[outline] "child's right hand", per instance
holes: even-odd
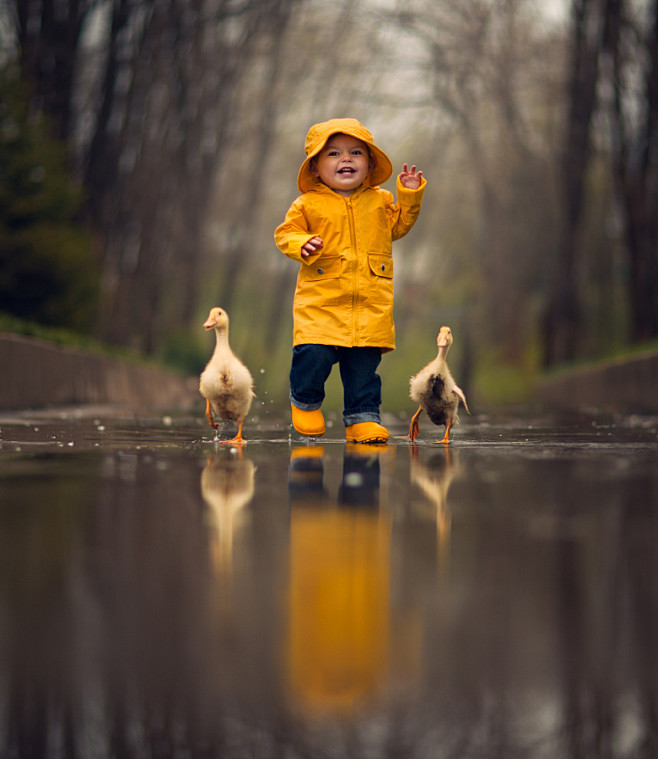
[[[323,242],[321,238],[317,236],[315,236],[302,246],[301,251],[301,255],[303,259],[308,259],[311,255],[319,250],[323,248]]]

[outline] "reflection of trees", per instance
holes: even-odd
[[[629,488],[626,495],[625,534],[623,561],[628,572],[628,592],[630,600],[630,635],[634,645],[630,665],[634,674],[633,681],[636,685],[639,716],[640,744],[642,748],[638,756],[658,756],[658,654],[656,646],[656,637],[658,633],[658,588],[655,581],[656,574],[655,559],[656,554],[654,537],[658,528],[658,518],[655,507],[656,482],[654,478],[646,477],[642,485]],[[647,497],[647,493],[654,493],[653,499]]]
[[[227,702],[236,708],[254,682],[266,689],[270,663],[250,649],[254,634],[241,616],[228,622],[214,613],[219,580],[212,569],[212,530],[205,524],[199,490],[199,465],[193,458],[171,470],[168,459],[130,453],[94,458],[79,479],[53,476],[47,504],[33,499],[30,486],[8,491],[16,509],[10,530],[4,512],[0,540],[0,609],[0,660],[4,674],[0,687],[3,717],[0,721],[0,756],[33,759],[60,756],[89,759],[110,756],[122,759],[204,752],[204,756],[226,756],[228,742],[242,735],[247,746],[251,727],[233,729],[233,739],[227,735]],[[264,627],[247,615],[246,619],[257,631]],[[239,598],[238,610],[254,609]],[[252,716],[245,707],[244,722],[251,726]],[[94,484],[85,488],[90,475]]]
[[[658,695],[653,641],[658,630],[655,560],[651,546],[658,515],[649,495],[655,487],[655,477],[641,476],[639,481],[590,480],[587,464],[561,462],[553,467],[536,464],[533,477],[526,479],[522,468],[501,458],[483,469],[484,459],[463,451],[463,474],[450,499],[452,508],[451,561],[447,572],[431,584],[410,550],[404,551],[410,578],[396,599],[408,618],[413,611],[418,615],[415,640],[422,642],[421,690],[394,703],[390,720],[397,720],[397,735],[389,740],[411,754],[420,740],[443,747],[428,756],[500,756],[581,758],[653,756],[656,749],[655,715]],[[412,543],[418,549],[419,535]]]
[[[194,721],[199,740],[217,740],[201,706],[210,694],[211,672],[218,664],[208,601],[211,596],[208,552],[199,491],[198,469],[192,461],[168,475],[165,461],[159,465],[145,456],[131,455],[105,461],[107,485],[103,488],[90,532],[92,544],[89,571],[95,592],[97,623],[91,639],[98,647],[95,674],[100,687],[97,697],[105,719],[104,739],[116,756],[142,756],[150,745],[160,755],[176,752],[177,732]]]
[[[21,488],[0,488],[0,517],[2,521],[0,532],[0,668],[3,674],[0,683],[0,701],[3,713],[0,723],[0,756],[8,757],[47,757],[52,738],[51,731],[57,727],[66,746],[74,746],[78,725],[76,680],[71,664],[77,659],[79,642],[72,633],[76,625],[76,604],[71,592],[71,565],[82,565],[84,553],[84,510],[81,505],[89,494],[84,486],[68,478],[54,476],[52,480],[47,502],[33,496],[37,493],[28,485]],[[48,466],[47,457],[35,460],[36,472]]]
[[[609,462],[610,478],[584,456],[557,462],[543,455],[520,466],[513,453],[488,454],[460,448],[460,476],[449,485],[451,562],[439,577],[434,506],[445,508],[451,469],[444,450],[419,448],[419,460],[397,455],[389,510],[379,507],[379,469],[375,455],[324,461],[337,477],[322,477],[318,456],[295,457],[289,482],[280,458],[266,464],[258,458],[258,485],[251,500],[252,518],[240,541],[240,572],[233,575],[231,608],[217,615],[216,598],[227,578],[213,569],[213,528],[206,523],[198,483],[205,459],[185,454],[177,461],[153,452],[110,454],[78,461],[74,476],[61,474],[45,456],[36,465],[49,473],[47,502],[30,481],[33,473],[0,478],[0,661],[4,675],[0,683],[0,753],[1,757],[102,757],[133,758],[179,755],[263,759],[275,756],[351,757],[400,756],[422,759],[471,756],[583,759],[648,759],[656,754],[658,591],[656,581],[656,474],[632,458]],[[289,712],[283,698],[288,661],[278,658],[298,635],[296,683],[311,704],[360,703],[361,712],[347,708]],[[219,476],[232,457],[223,455],[207,468]],[[311,605],[320,610],[314,620],[329,621],[314,628],[308,616]],[[254,481],[241,481],[233,492],[250,492]],[[297,598],[291,602],[283,590],[291,583]],[[222,472],[220,488],[231,482],[232,473]]]
[[[652,486],[647,477],[642,485],[616,490],[610,500],[601,499],[606,512],[595,519],[578,515],[577,494],[567,498],[563,506],[558,543],[557,604],[563,695],[563,729],[564,755],[570,759],[626,756],[620,746],[632,737],[639,757],[654,756],[658,750],[657,715],[658,701],[657,658],[655,652],[655,637],[658,630],[658,598],[655,580],[655,558],[652,536],[657,525],[655,509],[648,507],[647,496]],[[627,718],[633,712],[636,723],[631,731]]]

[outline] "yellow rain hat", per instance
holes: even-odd
[[[393,170],[392,163],[386,154],[374,144],[374,138],[370,131],[357,120],[352,118],[337,118],[313,125],[308,132],[305,143],[306,158],[299,171],[298,178],[298,187],[301,193],[311,190],[319,180],[311,174],[310,165],[311,159],[320,153],[331,135],[340,133],[352,136],[367,144],[374,165],[365,181],[371,186],[377,186],[382,184],[392,176]]]

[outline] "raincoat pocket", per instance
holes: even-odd
[[[296,297],[299,305],[304,307],[313,306],[336,306],[340,300],[341,292],[341,284],[342,259],[338,257],[321,257],[312,264],[302,264],[300,268]]]
[[[377,254],[370,253],[368,257],[369,265],[372,273],[379,277],[383,277],[390,280],[393,276],[393,258],[391,255]]]
[[[317,260],[312,264],[302,264],[300,272],[300,279],[304,281],[312,281],[332,279],[340,276],[341,270],[341,257],[334,257],[332,258],[321,258]]]

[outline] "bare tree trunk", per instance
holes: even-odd
[[[28,0],[14,0],[17,12],[19,49],[23,76],[30,83],[33,97],[33,107],[48,113],[52,136],[66,143],[72,136],[72,92],[77,59],[76,52],[83,23],[93,3],[88,0],[69,0],[63,3],[52,0],[42,0],[35,2]]]
[[[236,285],[239,274],[249,264],[251,247],[255,225],[254,215],[258,213],[263,193],[263,177],[268,158],[276,136],[276,122],[282,101],[276,88],[284,49],[280,39],[288,24],[291,6],[286,0],[282,0],[277,5],[269,19],[270,27],[269,31],[270,35],[268,57],[268,74],[263,86],[262,108],[255,142],[257,147],[251,156],[249,169],[244,173],[248,176],[246,190],[243,194],[243,210],[234,221],[228,237],[231,242],[226,255],[218,302],[230,311],[236,291]]]
[[[108,340],[154,352],[173,328],[186,325],[196,312],[199,290],[203,234],[216,168],[228,147],[228,138],[240,101],[240,82],[255,60],[262,60],[261,44],[269,45],[272,64],[262,117],[263,146],[256,158],[264,162],[274,131],[272,125],[276,103],[272,94],[278,70],[279,39],[298,0],[249,0],[241,4],[226,0],[111,0],[112,15],[104,50],[96,50],[104,68],[95,105],[84,114],[94,123],[94,133],[83,149],[81,164],[88,195],[88,215],[99,235],[105,296],[100,334]],[[84,20],[98,5],[98,0],[14,0],[23,73],[33,83],[33,108],[46,111],[59,138],[71,140],[75,73],[85,62],[79,40]],[[253,167],[250,209],[258,204],[261,171]],[[247,216],[236,221],[238,230],[248,229],[251,221]],[[241,248],[234,257],[243,264]]]
[[[646,232],[641,248],[633,256],[633,279],[634,285],[633,302],[636,306],[633,311],[633,335],[636,340],[658,337],[658,220],[656,212],[658,205],[658,0],[654,0],[652,5],[653,23],[647,35],[645,47],[649,62],[646,78],[646,114],[643,135],[643,148],[639,182],[641,189],[643,218],[640,222],[640,229]]]
[[[584,184],[590,157],[590,136],[592,117],[595,109],[599,62],[601,3],[606,0],[572,0],[573,17],[571,71],[569,83],[568,116],[561,170],[561,179],[563,210],[561,241],[556,257],[552,285],[544,321],[544,365],[549,366],[574,359],[580,339],[581,320],[580,307],[577,290],[578,235],[583,212]]]
[[[652,20],[645,26],[644,47],[647,62],[644,78],[644,107],[636,135],[628,127],[633,121],[625,111],[624,82],[626,68],[633,64],[627,60],[620,46],[621,33],[626,9],[622,0],[609,0],[611,31],[607,38],[607,48],[613,62],[614,94],[612,114],[613,148],[613,168],[615,184],[623,214],[624,232],[630,263],[629,299],[631,315],[631,338],[637,342],[658,336],[658,223],[655,210],[658,206],[658,0],[654,0],[651,9]]]

